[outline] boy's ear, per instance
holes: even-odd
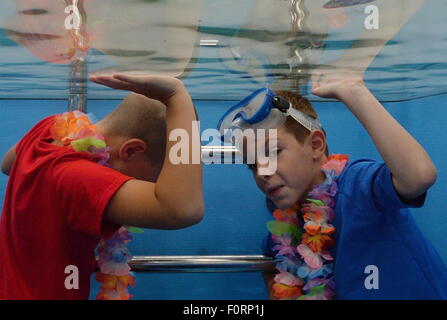
[[[315,157],[319,158],[318,157],[325,153],[326,147],[326,138],[324,133],[320,130],[315,130],[311,132],[311,141],[312,149],[314,152]]]
[[[135,138],[134,138],[124,141],[121,146],[119,151],[119,155],[120,159],[126,160],[130,160],[136,157],[146,153],[147,149],[147,145],[143,140]]]

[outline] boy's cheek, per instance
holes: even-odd
[[[266,193],[265,188],[263,184],[260,180],[259,178],[254,177],[256,184],[259,190],[260,189],[265,195]]]

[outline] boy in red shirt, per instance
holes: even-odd
[[[186,227],[199,222],[204,214],[201,164],[172,164],[169,160],[169,151],[174,142],[167,141],[165,133],[177,128],[185,129],[191,135],[196,117],[191,99],[181,81],[172,77],[115,75],[91,77],[92,81],[117,89],[133,91],[116,110],[96,124],[96,132],[103,136],[109,150],[108,166],[97,164],[89,152],[78,152],[53,139],[52,130],[56,116],[49,117],[41,121],[28,132],[21,141],[7,152],[2,163],[2,171],[10,176],[0,223],[0,299],[87,299],[89,295],[90,275],[95,271],[96,265],[94,250],[101,238],[107,239],[123,225],[162,229],[174,229]],[[79,286],[75,288],[66,287],[67,268],[74,265],[79,271]],[[191,148],[200,147],[200,141],[191,139]]]

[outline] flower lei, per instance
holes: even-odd
[[[332,208],[335,204],[333,199],[338,190],[336,179],[342,171],[348,161],[348,155],[331,155],[323,166],[322,171],[325,176],[325,180],[322,184],[313,186],[304,203],[285,210],[276,209],[273,213],[275,220],[268,222],[267,227],[271,234],[271,238],[274,244],[272,249],[275,254],[276,268],[279,272],[275,277],[272,289],[273,296],[278,299],[285,300],[295,299],[300,300],[331,300],[335,297],[334,264],[334,259],[328,249],[333,246],[334,242],[330,236],[335,232],[334,226],[330,224],[334,218],[334,212]]]
[[[128,300],[132,297],[128,292],[128,286],[135,286],[135,276],[130,271],[130,267],[128,263],[132,257],[126,245],[132,238],[131,233],[142,233],[141,229],[133,227],[123,226],[117,232],[107,239],[101,239],[97,248],[98,264],[100,271],[96,273],[96,280],[101,283],[99,292],[96,299],[101,300]],[[96,131],[96,127],[92,123],[87,115],[79,111],[69,111],[55,118],[55,122],[50,131],[53,139],[61,143],[66,147],[71,146],[75,151],[82,152],[87,152],[92,155],[96,163],[110,167],[108,161],[110,157],[109,153],[110,147],[107,147],[104,137]]]

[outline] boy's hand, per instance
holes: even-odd
[[[152,99],[158,100],[164,103],[178,91],[183,87],[183,82],[177,78],[166,76],[155,75],[137,76],[122,74],[116,74],[112,75],[95,75],[90,77],[90,81],[115,89],[132,91],[146,96]]]
[[[312,75],[312,94],[324,98],[333,98],[342,101],[357,89],[365,87],[363,80],[363,72],[346,69],[331,70],[331,71],[316,69]]]

